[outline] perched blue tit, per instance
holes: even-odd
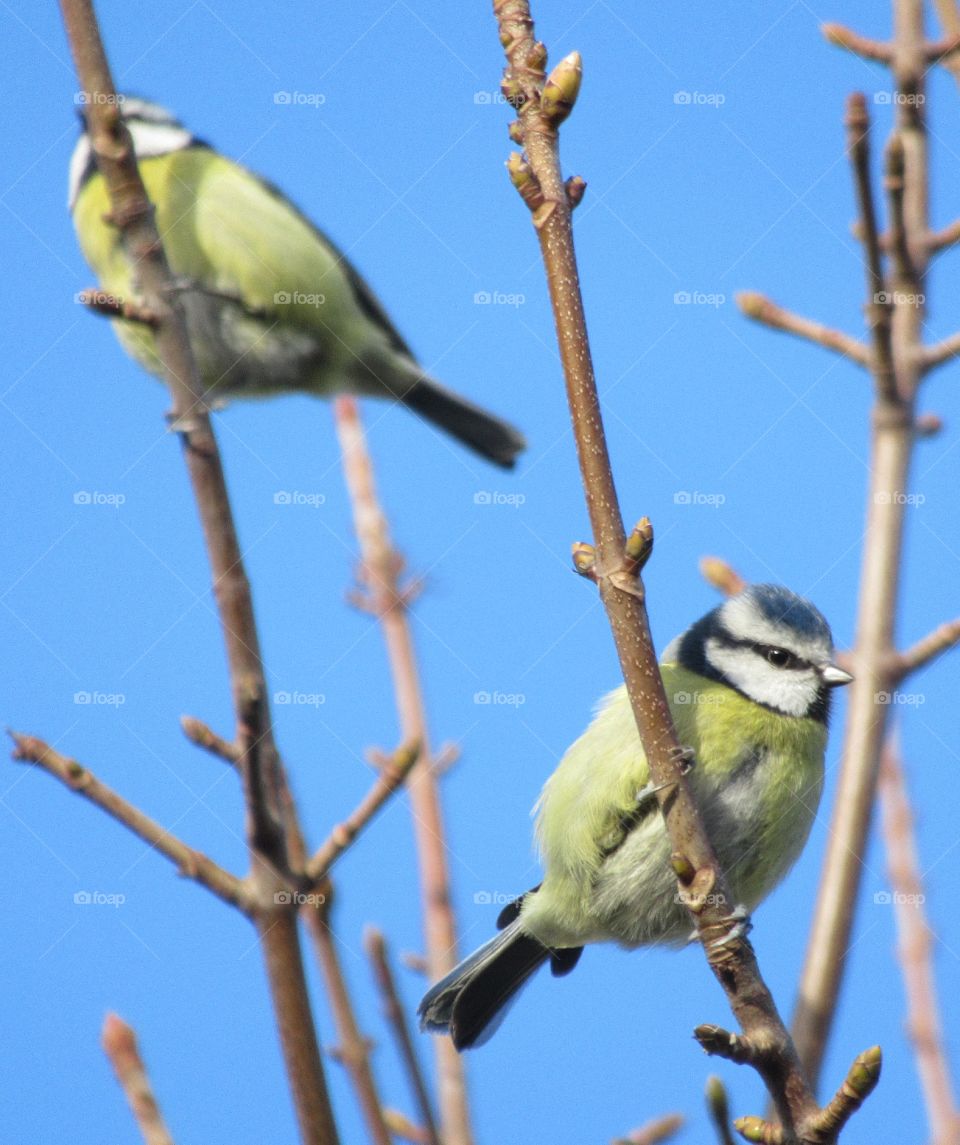
[[[210,399],[257,397],[293,391],[327,396],[344,392],[398,400],[488,460],[509,469],[526,443],[518,430],[427,377],[372,291],[339,250],[278,189],[197,139],[163,107],[127,96],[121,104],[169,264],[178,281],[193,352]],[[135,275],[122,247],[120,231],[106,221],[110,206],[105,181],[97,170],[86,130],[72,153],[68,200],[83,253],[105,293],[125,300],[136,293]],[[151,373],[162,374],[151,330],[143,324],[119,319],[113,322],[123,347]]]
[[[660,668],[680,743],[692,749],[694,761],[689,778],[708,833],[737,904],[750,911],[782,880],[802,851],[821,796],[831,690],[853,678],[834,663],[831,631],[814,605],[780,586],[756,585],[725,601],[691,626],[666,648]],[[589,728],[569,749],[545,785],[538,803],[536,832],[544,866],[543,882],[508,906],[498,918],[499,933],[430,989],[419,1007],[422,1029],[449,1033],[458,1050],[484,1043],[498,1026],[507,1006],[540,965],[549,962],[556,977],[573,969],[585,944],[612,940],[627,948],[650,945],[680,946],[693,938],[689,912],[678,897],[676,877],[670,866],[670,845],[625,687],[606,697]]]

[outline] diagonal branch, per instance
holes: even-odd
[[[101,1037],[103,1049],[111,1063],[119,1083],[125,1094],[146,1145],[173,1145],[173,1139],[165,1123],[153,1092],[152,1086],[139,1050],[134,1029],[115,1014],[108,1014],[105,1020]]]
[[[820,1112],[773,1000],[760,975],[752,946],[732,929],[732,899],[681,769],[679,748],[649,631],[640,570],[653,542],[649,522],[642,522],[627,541],[612,475],[588,341],[571,226],[571,209],[559,162],[557,129],[575,102],[580,80],[580,57],[573,52],[545,76],[546,48],[534,38],[532,18],[527,0],[493,0],[507,63],[501,90],[519,115],[510,136],[523,142],[525,155],[513,155],[507,165],[513,182],[531,210],[547,275],[576,444],[595,547],[582,544],[575,547],[575,567],[597,583],[608,615],[629,697],[673,850],[672,860],[710,963],[745,1033],[737,1038],[770,1091],[787,1131],[805,1141],[819,1140],[806,1132]]]
[[[948,363],[960,355],[960,331],[937,343],[924,347],[922,353],[922,371],[926,373],[940,366]]]
[[[15,760],[37,765],[116,820],[158,852],[173,862],[182,875],[200,884],[224,901],[248,914],[251,910],[250,888],[243,881],[225,870],[201,852],[194,850],[113,790],[75,760],[61,754],[40,739],[14,732],[9,732],[16,746],[12,756]]]
[[[398,994],[394,977],[388,958],[386,943],[382,932],[374,927],[367,927],[364,937],[364,947],[373,968],[375,980],[380,994],[382,1006],[414,1095],[420,1121],[424,1131],[423,1140],[429,1145],[440,1145],[433,1109],[405,1014]]]
[[[737,304],[744,315],[768,327],[796,335],[849,358],[861,366],[868,367],[870,360],[870,354],[867,346],[858,339],[787,310],[760,293],[743,291],[736,295]]]
[[[838,23],[826,23],[821,26],[821,32],[829,43],[858,55],[865,59],[890,65],[893,58],[893,45],[887,42],[877,40],[864,36],[845,26]]]
[[[227,655],[237,730],[238,766],[242,781],[251,869],[246,883],[250,891],[250,912],[257,929],[281,1045],[304,1145],[336,1145],[338,1136],[326,1084],[301,956],[295,904],[284,893],[291,878],[287,842],[300,832],[285,816],[292,814],[289,788],[274,740],[266,684],[249,582],[245,571],[223,469],[173,277],[155,223],[154,210],[146,194],[102,42],[91,0],[61,0],[61,9],[80,84],[93,156],[105,183],[110,201],[110,222],[117,227],[145,309],[155,319],[154,342],[172,398],[171,423],[180,438],[201,521]]]
[[[318,849],[307,865],[306,874],[311,883],[317,883],[325,878],[336,861],[392,795],[402,786],[410,772],[420,758],[420,744],[414,743],[400,748],[394,755],[383,760],[378,777],[365,797],[347,819],[335,826],[324,843]]]
[[[910,675],[926,666],[945,652],[960,644],[960,617],[942,625],[909,648],[893,657],[892,678],[898,684]]]

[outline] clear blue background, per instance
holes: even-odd
[[[305,7],[213,2],[99,6],[118,84],[172,106],[201,136],[278,183],[350,253],[429,369],[525,427],[531,448],[514,475],[487,468],[398,409],[366,407],[378,478],[398,543],[429,582],[414,619],[434,740],[458,743],[463,759],[444,784],[456,904],[466,947],[490,934],[498,907],[475,900],[524,890],[536,877],[528,814],[542,783],[618,674],[611,639],[593,589],[570,572],[569,543],[589,537],[538,252],[528,216],[505,177],[507,110],[497,96],[502,57],[489,5],[422,0]],[[538,2],[538,30],[556,59],[576,47],[586,62],[581,102],[563,132],[563,162],[590,183],[575,223],[592,341],[624,514],[652,516],[659,541],[646,581],[659,646],[716,602],[696,569],[701,554],[722,554],[751,579],[784,582],[819,603],[843,647],[851,640],[863,530],[869,380],[831,354],[748,324],[732,304],[736,289],[760,289],[799,311],[859,334],[864,289],[842,125],[845,94],[865,90],[881,143],[891,122],[887,73],[824,44],[817,25],[836,18],[878,37],[890,31],[886,5],[842,0],[815,10],[802,3],[591,5]],[[65,212],[66,166],[75,140],[75,78],[54,4],[2,13],[7,58],[2,243],[6,342],[3,388],[3,720],[73,755],[187,841],[239,872],[246,866],[235,777],[182,739],[177,718],[189,712],[230,734],[229,694],[203,547],[176,440],[164,431],[165,392],[122,355],[108,327],[74,302],[90,281]],[[4,925],[0,1137],[8,1141],[134,1142],[138,1136],[97,1043],[104,1012],[115,1009],[136,1026],[162,1106],[180,1145],[293,1140],[295,1132],[253,930],[118,827],[41,772],[10,763],[0,770]],[[328,404],[297,398],[231,408],[216,419],[257,604],[271,689],[323,695],[323,704],[277,707],[277,731],[314,842],[353,806],[372,778],[362,751],[399,739],[379,631],[343,602],[357,556]],[[468,1060],[478,1140],[604,1141],[670,1109],[690,1115],[684,1142],[708,1140],[700,1093],[711,1069],[728,1080],[736,1113],[760,1112],[765,1100],[751,1072],[705,1059],[689,1036],[697,1022],[730,1020],[725,1001],[697,949],[667,955],[592,948],[569,980],[536,980],[493,1042]],[[882,848],[870,844],[848,978],[825,1073],[831,1093],[855,1053],[878,1041],[886,1052],[883,1081],[847,1135],[850,1142],[923,1138],[917,1075],[906,1035],[892,909],[872,901],[888,885]],[[914,798],[948,1047],[955,1052],[958,1014],[956,659],[909,682],[913,703],[896,712]],[[399,797],[338,868],[343,958],[388,1104],[412,1110],[360,952],[364,923],[383,926],[395,953],[422,947],[407,800]],[[952,366],[930,380],[921,405],[945,416],[947,432],[917,449],[913,488],[926,498],[909,512],[900,638],[908,643],[958,611],[958,369]],[[789,1013],[835,791],[840,705],[821,815],[797,870],[758,915],[754,937],[768,982]],[[930,87],[933,218],[941,226],[960,213],[956,85],[939,73]],[[957,255],[945,254],[929,276],[931,341],[959,326]],[[364,1136],[341,1066],[328,1067],[345,1142]],[[121,907],[74,905],[81,890],[126,896]],[[319,508],[275,505],[280,491],[318,494]],[[402,996],[413,1009],[424,982],[401,969]],[[122,495],[123,505],[76,504],[77,493]],[[122,695],[123,705],[75,703],[80,692]],[[476,692],[518,695],[523,703],[478,705]],[[320,986],[316,1014],[326,1044],[334,1038]],[[714,295],[714,304],[676,304],[682,291]],[[324,97],[278,105],[277,91]],[[482,305],[477,293],[523,296]]]

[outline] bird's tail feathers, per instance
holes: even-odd
[[[402,401],[416,413],[445,431],[488,460],[504,468],[513,468],[517,455],[526,448],[525,438],[515,427],[429,378],[421,377],[402,397]]]
[[[424,998],[418,1010],[422,1029],[449,1033],[457,1049],[462,1050],[483,1044],[498,1028],[511,1003],[536,970],[551,957],[551,951],[521,929],[517,919],[462,962],[449,974],[433,986]]]

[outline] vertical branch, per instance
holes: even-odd
[[[427,968],[431,980],[444,976],[457,962],[457,936],[452,906],[444,823],[427,731],[424,705],[408,613],[410,594],[399,585],[402,562],[391,541],[387,522],[377,498],[371,462],[366,446],[356,400],[342,396],[335,399],[335,417],[362,560],[359,580],[365,592],[364,605],[379,618],[395,689],[402,741],[420,743],[422,752],[407,781],[419,865],[425,929]],[[443,1139],[447,1145],[470,1145],[473,1139],[466,1089],[464,1064],[449,1039],[434,1038]]]
[[[880,757],[890,706],[882,701],[896,684],[890,670],[895,662],[894,623],[898,608],[906,491],[914,440],[915,397],[921,374],[925,279],[928,254],[928,156],[924,116],[926,67],[922,0],[894,0],[895,27],[891,63],[898,93],[895,132],[887,151],[887,180],[894,251],[887,289],[892,304],[891,345],[895,375],[893,387],[876,360],[873,367],[876,394],[872,417],[871,463],[856,633],[850,661],[855,679],[851,686],[841,768],[820,887],[802,975],[792,1030],[808,1076],[816,1084],[834,1017],[852,931],[875,795]]]
[[[887,854],[899,940],[901,966],[907,997],[907,1027],[914,1043],[917,1063],[929,1121],[931,1145],[954,1145],[960,1138],[960,1113],[957,1109],[943,1043],[931,955],[932,939],[923,908],[924,899],[911,811],[899,754],[895,746],[888,740],[884,747],[879,789],[882,832]]]
[[[583,180],[562,180],[557,129],[575,104],[582,74],[579,54],[571,53],[546,76],[546,47],[535,40],[528,0],[494,0],[494,9],[507,62],[501,91],[519,116],[510,137],[524,144],[524,155],[513,154],[507,164],[513,183],[530,209],[547,275],[582,478],[595,545],[575,545],[573,562],[580,573],[596,581],[610,623],[631,705],[671,844],[672,862],[709,962],[744,1032],[739,1036],[713,1026],[701,1026],[694,1032],[704,1049],[752,1065],[764,1079],[785,1128],[782,1132],[754,1119],[752,1139],[820,1141],[832,1139],[879,1077],[880,1053],[875,1047],[848,1073],[843,1109],[819,1110],[792,1043],[761,975],[751,945],[734,926],[730,894],[681,768],[682,751],[673,726],[649,631],[640,572],[653,547],[652,527],[645,518],[626,540],[610,466],[586,329],[574,248],[571,211],[583,194]]]
[[[91,0],[61,0],[62,12],[81,87],[86,93],[85,109],[92,150],[110,196],[112,223],[119,229],[126,254],[135,270],[137,288],[152,318],[156,347],[173,400],[172,425],[179,434],[201,521],[226,648],[237,724],[237,753],[245,800],[247,841],[251,860],[251,911],[259,935],[277,1025],[302,1137],[309,1145],[335,1145],[337,1137],[307,991],[296,920],[296,905],[283,892],[292,878],[286,846],[291,827],[284,821],[287,785],[273,737],[268,699],[249,582],[244,568],[221,460],[172,278],[125,125]]]

